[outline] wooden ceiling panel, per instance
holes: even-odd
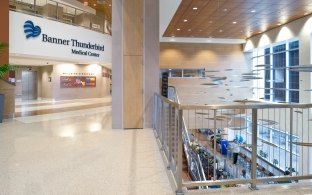
[[[164,36],[188,37],[193,36],[222,38],[220,37],[243,38],[252,36],[262,31],[266,31],[276,27],[282,23],[286,23],[304,16],[306,14],[312,14],[312,0],[282,0],[278,1],[272,0],[237,0],[233,1],[223,0],[182,0],[180,5],[172,20],[164,34]],[[183,28],[178,33],[176,29],[180,27]],[[184,18],[188,20],[188,22],[183,22]],[[193,7],[197,7],[197,10],[193,10]]]

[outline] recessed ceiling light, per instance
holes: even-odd
[[[223,9],[224,12],[228,11],[228,9],[224,8],[226,9]]]
[[[276,24],[279,26],[282,24],[280,23]]]
[[[185,19],[182,21],[186,22],[189,20]]]
[[[193,7],[193,10],[197,10],[198,8],[197,7]]]
[[[305,11],[304,15],[308,15],[307,11],[306,13]]]
[[[222,28],[221,30],[220,28],[219,32],[223,32]]]
[[[191,31],[191,29],[188,29],[188,31]]]
[[[86,1],[82,4],[84,4],[84,6],[88,6],[88,2]]]
[[[213,23],[213,21],[209,21],[209,23]]]
[[[93,5],[96,6],[96,4]]]
[[[179,27],[177,30],[180,31]]]
[[[253,9],[253,10],[250,11],[251,13],[255,13],[257,11]]]
[[[201,28],[199,31],[202,32]]]
[[[234,21],[231,23],[235,24],[238,22]]]
[[[111,4],[108,5],[111,6]]]

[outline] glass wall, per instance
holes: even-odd
[[[285,131],[269,126],[266,124],[262,124],[259,121],[258,126],[258,136],[257,134],[258,139],[257,152],[259,157],[280,169],[284,171],[288,170],[290,166],[290,147],[292,147],[292,167],[298,172],[299,158],[299,150],[298,146],[294,144],[290,144],[290,134]],[[247,130],[243,130],[236,133],[235,137],[239,137],[241,140],[241,144],[251,144],[252,125],[250,117],[247,121]],[[300,139],[297,136],[292,135],[292,142],[296,142]]]

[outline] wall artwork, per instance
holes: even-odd
[[[60,87],[63,88],[83,88],[96,87],[96,77],[94,76],[60,76]]]

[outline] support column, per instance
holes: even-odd
[[[12,118],[14,117],[15,109],[15,86],[4,81],[0,80],[0,94],[4,94],[4,104],[3,117],[6,118]],[[10,44],[9,39],[9,0],[1,0],[0,3],[0,24],[1,28],[0,33],[0,42],[3,43]],[[7,48],[0,52],[0,65],[9,63],[9,48]]]
[[[9,1],[7,0],[4,0],[0,1],[0,11],[1,23],[0,38],[0,42],[3,43],[9,44]],[[0,64],[7,64],[9,61],[9,50],[7,49],[3,51],[2,52],[0,56]]]
[[[159,93],[159,72],[160,68],[159,64],[159,54],[160,50],[159,37],[159,1],[151,0],[145,0],[144,25],[144,59],[143,57],[144,65],[144,128],[151,128],[152,126],[153,98],[155,92]]]
[[[159,21],[159,5],[158,1],[150,0],[113,0],[113,23],[112,27],[113,44],[112,49],[113,53],[112,60],[113,85],[112,94],[112,122],[113,128],[122,128],[126,129],[135,128],[152,127],[152,99],[154,92],[158,92],[159,84]]]

